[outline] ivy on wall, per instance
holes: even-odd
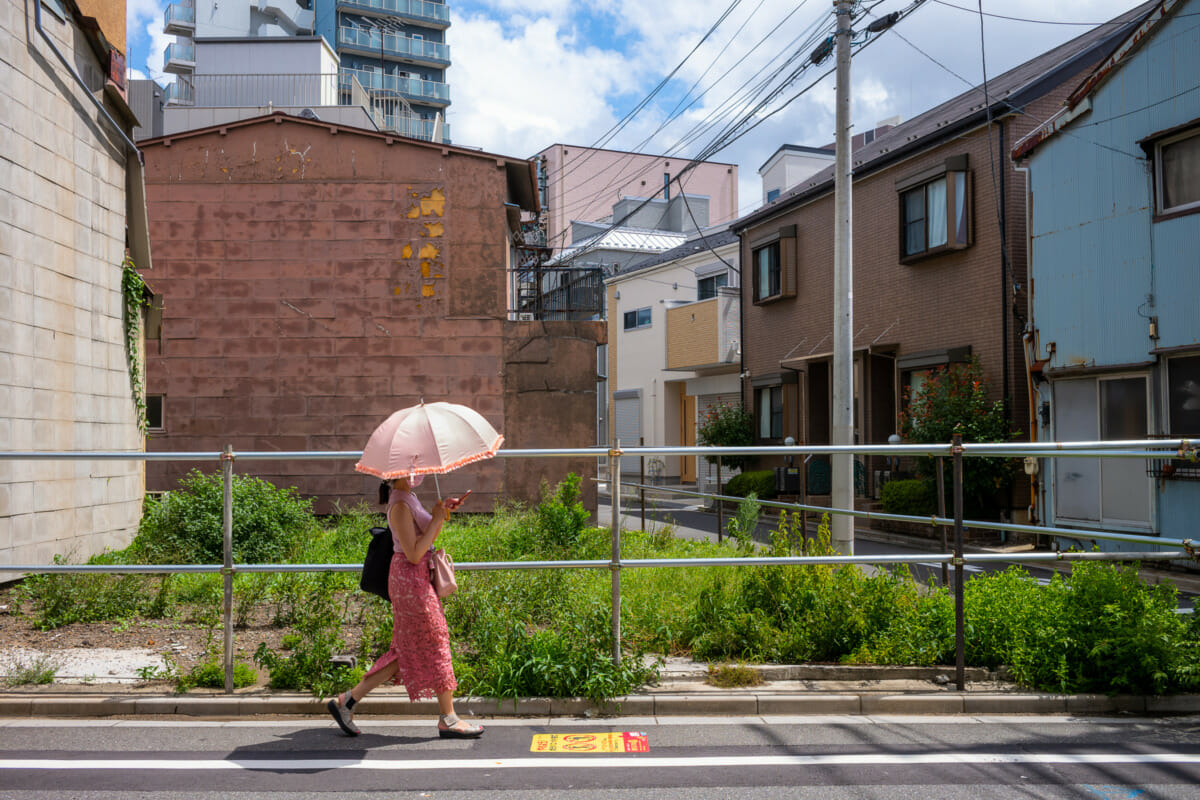
[[[135,408],[136,420],[139,432],[145,435],[147,428],[145,389],[141,355],[142,323],[141,307],[150,305],[144,280],[136,270],[132,259],[127,256],[122,265],[122,290],[124,302],[124,326],[126,351],[132,396]]]

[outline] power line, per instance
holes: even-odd
[[[713,126],[731,104],[741,101],[743,90],[782,56],[786,55],[801,37],[798,36],[747,80],[738,87],[704,119],[684,134],[676,143],[658,156],[674,158],[691,141]],[[684,107],[662,123],[645,139],[634,148],[635,152],[626,160],[632,160],[640,149],[673,122],[733,73],[727,72]],[[619,168],[614,171],[615,177],[610,179],[606,185],[583,197],[575,199],[563,212],[570,214],[570,208],[584,207],[612,188],[623,177]],[[751,98],[759,93],[785,70],[797,54],[793,52],[792,56],[787,56],[780,66],[754,86],[750,93]],[[743,58],[759,50],[775,32],[803,6],[806,0],[802,0],[800,4],[786,15],[783,20],[773,26],[772,31],[760,39],[746,54]],[[644,169],[632,175],[628,180],[635,180],[649,171],[652,167],[648,165]],[[555,185],[566,177],[568,173],[562,173],[551,185]],[[718,62],[714,59],[713,66]]]
[[[1005,20],[1036,24],[1066,26],[1082,26],[1092,28],[1104,26],[1120,26],[1128,23],[1111,20],[1100,22],[1094,22],[1038,19],[1019,17],[979,11],[942,0],[934,0],[937,4],[975,15],[980,14],[984,16]],[[1177,14],[1178,17],[1189,16],[1198,16],[1194,14]]]
[[[948,73],[970,87],[974,91],[982,91],[980,87],[956,72],[929,54],[898,32],[893,29],[892,33],[917,52]],[[1063,129],[1060,133],[1083,142],[1139,161],[1144,160],[1141,156],[1079,136]],[[1045,124],[1048,120],[1041,119],[1022,108],[1016,106],[1004,99],[1000,99],[996,101],[1014,113],[1033,119],[1039,126]]]

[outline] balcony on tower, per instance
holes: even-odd
[[[427,40],[419,36],[412,36],[373,27],[368,28],[342,25],[338,32],[338,47],[352,50],[362,55],[390,58],[423,65],[442,68],[450,66],[450,50],[447,44]]]
[[[444,30],[450,26],[448,6],[444,3],[421,0],[337,0],[337,8],[368,15],[375,13],[381,15],[399,17],[432,28]]]
[[[381,73],[373,70],[343,67],[341,71],[343,84],[349,84],[351,79],[355,79],[364,87],[376,93],[393,93],[410,102],[443,107],[450,105],[448,84],[441,82]]]
[[[164,71],[177,74],[189,73],[195,70],[195,49],[193,44],[176,42],[168,45],[164,54]]]
[[[186,3],[172,3],[166,7],[164,14],[164,32],[169,35],[190,36],[194,35],[195,29],[195,7]]]

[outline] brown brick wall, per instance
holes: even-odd
[[[855,181],[853,199],[853,331],[855,347],[893,345],[898,355],[968,345],[979,359],[995,400],[1004,396],[1006,340],[1009,411],[1015,428],[1027,433],[1029,412],[1021,340],[1026,298],[1024,287],[1014,299],[1010,285],[1026,286],[1026,200],[1024,175],[1014,169],[1007,156],[1014,142],[1054,112],[1077,79],[1070,79],[1028,108],[1025,115],[1012,115],[992,125],[990,142],[985,126]],[[833,299],[833,192],[742,232],[742,263],[752,263],[749,243],[788,225],[797,225],[799,268],[797,297],[757,306],[752,301],[753,280],[743,280],[743,310],[745,330],[745,368],[752,377],[781,372],[780,361],[832,351]],[[896,181],[966,153],[973,178],[971,247],[907,265],[900,264],[900,209]],[[789,408],[785,410],[785,433],[803,441],[804,421]],[[1003,277],[999,206],[1002,183],[1004,198],[1004,244],[1009,256],[1008,279]],[[747,382],[746,398],[753,397]]]
[[[165,395],[165,432],[150,438],[149,450],[214,452],[230,442],[237,451],[360,451],[373,429],[391,412],[420,400],[461,402],[477,409],[506,436],[505,448],[591,445],[595,435],[595,345],[604,335],[597,325],[539,331],[552,358],[515,364],[509,346],[518,325],[506,320],[506,171],[496,157],[471,154],[278,117],[255,123],[152,143],[145,146],[148,200],[155,267],[146,277],[164,301],[162,349],[149,348],[148,393]],[[238,468],[314,497],[319,512],[373,497],[374,479],[354,473],[352,461],[240,462]],[[472,507],[481,511],[516,488],[521,499],[532,499],[529,476],[562,477],[544,461],[505,459],[469,467],[440,481],[444,493],[473,488]],[[151,464],[147,488],[166,489],[193,464]],[[553,425],[540,426],[528,418],[544,405],[557,409]]]

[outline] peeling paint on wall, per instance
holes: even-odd
[[[420,280],[419,298],[435,298],[438,294],[438,281],[446,278],[440,260],[443,248],[427,240],[418,246],[414,243],[403,244],[400,253],[402,259],[396,263],[401,269],[410,268],[405,262],[415,257],[419,260]],[[414,202],[405,216],[411,220],[423,217],[442,217],[445,211],[446,193],[440,188],[435,188],[423,195],[409,187],[409,193]],[[444,221],[424,222],[419,236],[426,239],[444,237],[446,232]],[[406,282],[393,287],[393,296],[415,296],[414,287]],[[419,301],[415,307],[422,307]]]
[[[300,178],[303,179],[306,166],[313,159],[306,157],[311,148],[311,144],[302,151],[296,149],[290,146],[285,138],[283,145],[286,152],[298,159],[299,166],[292,169],[290,173],[294,174],[298,173]],[[282,172],[283,168],[282,165],[277,171]],[[276,158],[277,162],[281,161],[281,158]]]
[[[421,198],[421,212],[422,216],[426,216],[435,215],[439,217],[443,217],[445,202],[445,195],[441,189],[433,189],[430,194]]]

